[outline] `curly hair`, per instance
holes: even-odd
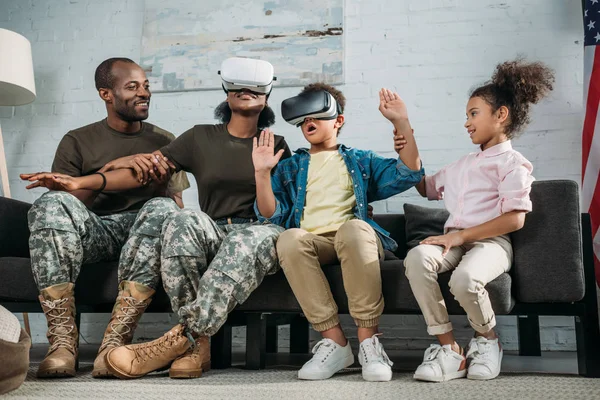
[[[110,58],[104,61],[96,68],[95,75],[95,85],[97,90],[100,90],[102,88],[113,89],[114,85],[115,78],[112,72],[113,65],[118,62],[130,63],[138,65],[134,61],[128,58],[123,58],[120,57],[116,58]]]
[[[530,121],[530,105],[538,102],[552,90],[555,79],[553,71],[541,62],[535,62],[527,63],[522,57],[512,61],[507,61],[498,65],[490,81],[472,91],[470,98],[479,97],[485,100],[491,106],[493,113],[504,105],[509,111],[509,118],[504,132],[509,139],[515,138]]]
[[[342,92],[334,87],[328,84],[321,82],[309,84],[304,87],[300,94],[305,93],[325,91],[331,94],[340,106],[342,115],[344,112],[346,103],[346,99]],[[338,130],[338,136],[342,128],[341,126]]]
[[[259,130],[267,128],[271,126],[275,123],[275,114],[273,110],[267,104],[264,108],[259,115],[258,121],[257,125]],[[231,120],[232,112],[227,101],[224,101],[215,108],[214,113],[214,118],[220,121],[221,123],[226,124]]]

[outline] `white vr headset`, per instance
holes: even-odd
[[[237,92],[246,89],[258,94],[268,95],[271,91],[273,82],[277,78],[273,76],[274,72],[273,66],[269,62],[262,60],[247,58],[232,57],[223,61],[219,73],[221,77],[223,90],[226,92]]]
[[[281,109],[282,117],[289,123],[296,126],[300,126],[306,118],[311,118],[325,120],[329,120],[337,118],[343,111],[333,96],[329,92],[322,90],[323,91],[301,93],[300,95],[287,99],[282,102]]]

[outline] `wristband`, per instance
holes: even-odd
[[[94,190],[97,192],[101,192],[105,189],[107,181],[105,175],[101,172],[96,172],[93,174],[97,174],[101,176],[103,180],[103,182],[101,186],[98,190]]]

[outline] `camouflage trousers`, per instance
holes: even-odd
[[[283,229],[277,225],[253,223],[218,225],[205,213],[189,210],[182,210],[170,215],[163,226],[162,235],[161,274],[164,288],[170,299],[173,310],[178,313],[181,322],[186,324],[188,328],[200,335],[213,336],[225,322],[228,314],[238,304],[243,303],[260,284],[265,276],[277,272],[279,267],[276,251],[276,241]]]
[[[179,206],[170,198],[159,197],[148,200],[139,212],[131,229],[129,237],[123,247],[119,261],[119,274],[128,280],[144,284],[156,290],[160,281],[161,245],[161,230],[166,219],[174,212],[180,210]]]
[[[30,232],[29,246],[33,275],[40,290],[57,284],[76,281],[83,264],[104,261],[113,261],[118,259],[121,249],[127,238],[136,216],[135,212],[123,213],[105,216],[99,216],[89,211],[81,201],[69,193],[52,191],[44,194],[34,203],[28,214],[28,220]]]

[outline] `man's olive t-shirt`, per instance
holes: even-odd
[[[197,184],[200,209],[214,220],[228,217],[249,218],[255,219],[254,204],[256,197],[256,188],[254,170],[252,159],[253,138],[238,138],[229,133],[225,124],[217,125],[197,125],[184,133],[171,143],[160,150],[162,154],[174,163],[178,170],[183,170],[193,174]],[[284,149],[283,159],[291,156],[291,152],[282,136],[275,135],[275,147],[274,152]]]
[[[122,157],[143,153],[151,153],[170,143],[175,139],[174,135],[160,128],[149,123],[143,122],[140,131],[130,134],[121,133],[109,127],[106,119],[68,132],[59,143],[52,167],[53,172],[63,173],[75,177],[89,175],[97,171],[109,162]],[[91,211],[99,215],[107,215],[127,211],[138,211],[146,201],[153,197],[156,189],[153,184],[145,187],[119,192],[103,192],[98,195],[90,208]],[[184,171],[173,175],[167,189],[172,193],[179,193],[190,186]]]

